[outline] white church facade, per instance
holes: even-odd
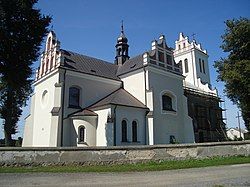
[[[26,119],[23,141],[23,147],[30,147],[93,146],[149,145],[175,143],[195,143],[195,138],[193,126],[193,120],[188,114],[187,98],[184,94],[184,86],[199,90],[205,93],[217,95],[216,90],[211,90],[207,56],[206,52],[194,41],[190,43],[181,33],[175,50],[167,46],[164,35],[152,42],[151,50],[132,58],[129,57],[128,48],[128,41],[122,28],[121,35],[117,38],[115,63],[110,63],[102,60],[68,51],[60,48],[60,43],[52,30],[48,35],[45,50],[41,57],[41,63],[36,73],[36,78],[34,84],[34,92],[31,98],[30,114]],[[194,48],[197,52],[189,50]]]

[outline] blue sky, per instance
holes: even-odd
[[[179,32],[183,32],[186,36],[191,36],[194,32],[196,41],[202,44],[202,47],[208,51],[211,80],[212,86],[218,89],[219,95],[223,96],[223,83],[216,82],[216,73],[213,67],[214,61],[227,55],[219,48],[222,42],[221,35],[224,33],[225,27],[224,21],[229,19],[243,17],[250,17],[250,0],[211,0],[207,1],[197,0],[137,0],[126,0],[121,1],[117,0],[76,0],[72,1],[68,0],[40,0],[36,6],[40,9],[43,14],[50,14],[53,18],[52,25],[61,43],[62,48],[108,61],[113,62],[115,55],[115,44],[120,31],[121,20],[124,20],[125,33],[129,40],[129,55],[132,57],[150,49],[151,41],[158,38],[162,34],[165,34],[168,46],[174,47],[174,41],[178,38]],[[228,127],[236,127],[237,123],[236,114],[238,109],[226,98],[227,118],[227,123]],[[29,104],[24,111],[19,123],[19,132],[16,136],[22,136],[24,125],[24,117],[28,115],[29,111]],[[1,127],[0,138],[3,138],[3,129]],[[39,62],[35,62],[34,68],[38,67]]]

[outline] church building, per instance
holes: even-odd
[[[51,31],[47,37],[45,50],[41,56],[40,66],[37,70],[34,85],[34,92],[31,98],[30,114],[26,119],[23,141],[24,147],[95,146],[114,146],[147,145],[177,143],[190,143],[199,142],[199,134],[206,132],[200,130],[197,124],[200,119],[192,113],[196,105],[196,93],[201,93],[205,98],[210,97],[216,100],[216,107],[219,101],[216,90],[211,90],[207,52],[198,44],[194,41],[190,43],[187,38],[181,33],[174,49],[169,47],[166,43],[165,36],[161,35],[158,40],[151,41],[151,49],[134,57],[129,57],[129,45],[122,26],[121,35],[117,38],[115,64],[106,61],[62,49],[55,33]]]

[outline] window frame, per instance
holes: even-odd
[[[185,73],[188,73],[189,72],[188,65],[188,59],[187,58],[185,59],[184,60]]]
[[[160,102],[161,110],[161,114],[168,114],[177,115],[177,99],[176,95],[172,92],[168,90],[163,90],[160,94]],[[167,97],[171,98],[171,102],[172,106],[171,110],[165,110],[163,107],[163,97],[164,95],[169,96]]]

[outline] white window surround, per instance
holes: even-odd
[[[80,125],[78,128],[78,144],[86,144],[86,129],[84,125]],[[82,142],[82,140],[80,140],[80,130],[83,129],[84,133],[83,138],[84,138]]]
[[[171,91],[167,90],[163,90],[162,92],[161,90],[160,96],[160,100],[161,114],[166,114],[177,115],[177,98],[175,94]],[[163,95],[167,95],[167,96],[171,97],[172,101],[172,107],[174,111],[169,111],[163,110],[162,104],[163,100],[162,102],[162,97]]]

